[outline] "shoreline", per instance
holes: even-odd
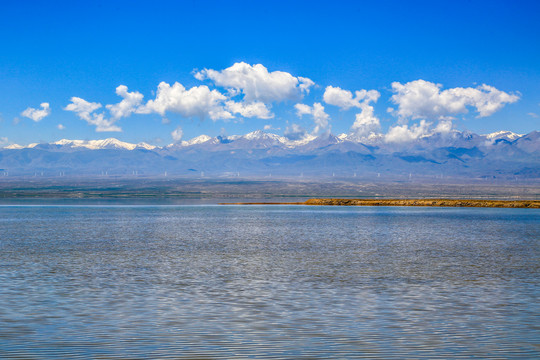
[[[321,198],[316,198],[301,202],[246,202],[224,203],[219,203],[219,205],[293,205],[316,206],[405,206],[428,207],[468,207],[491,208],[529,208],[540,209],[540,200],[491,200],[469,199],[343,199]]]

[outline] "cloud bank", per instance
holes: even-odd
[[[130,91],[126,85],[118,85],[115,93],[122,99],[118,103],[103,105],[97,102],[92,102],[74,96],[64,109],[73,112],[81,119],[94,126],[97,132],[108,131],[123,131],[117,122],[134,114],[157,114],[167,120],[167,114],[177,114],[184,118],[192,118],[228,121],[239,118],[248,119],[283,119],[288,125],[290,119],[277,118],[273,111],[280,111],[291,106],[290,101],[296,102],[293,109],[298,117],[309,116],[313,119],[314,125],[311,136],[330,131],[332,119],[322,103],[338,109],[346,114],[352,111],[349,135],[358,140],[383,139],[388,142],[399,142],[410,141],[429,134],[451,132],[454,126],[452,122],[458,115],[471,112],[477,118],[488,117],[510,104],[519,100],[521,94],[506,92],[485,84],[475,87],[459,87],[443,89],[443,85],[420,79],[404,83],[396,82],[391,83],[391,94],[385,100],[395,105],[386,112],[393,122],[387,125],[389,129],[384,135],[381,131],[381,122],[375,111],[375,106],[381,97],[380,91],[363,89],[352,91],[331,85],[326,86],[322,95],[309,92],[317,88],[311,79],[282,71],[270,71],[261,64],[248,64],[244,62],[238,62],[223,70],[205,69],[194,72],[194,78],[208,83],[187,87],[178,82],[171,83],[159,82],[155,96],[145,102],[142,92]],[[38,122],[50,113],[49,103],[41,103],[41,109],[28,108],[20,114]],[[290,138],[304,137],[309,133],[297,124],[290,124],[285,129],[283,134]],[[178,142],[184,133],[179,126],[170,135]],[[308,95],[310,99],[314,99],[312,106],[298,102]]]
[[[426,81],[420,79],[403,84],[396,82],[392,83],[392,90],[394,94],[391,98],[392,102],[398,105],[398,109],[394,112],[401,120],[414,119],[431,119],[435,120],[446,119],[450,119],[459,114],[468,113],[468,107],[472,108],[478,113],[477,117],[487,117],[502,109],[505,105],[518,101],[520,97],[516,94],[510,94],[499,90],[492,86],[484,84],[476,88],[464,88],[458,87],[441,91],[442,85]]]

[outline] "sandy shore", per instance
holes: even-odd
[[[341,199],[322,198],[318,199],[310,199],[304,202],[251,202],[229,203],[220,203],[220,205],[309,205],[332,206],[402,206],[445,207],[456,207],[511,208],[540,208],[540,200],[485,200],[463,199]]]

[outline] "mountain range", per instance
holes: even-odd
[[[504,131],[483,135],[458,131],[430,134],[411,141],[397,143],[387,142],[381,137],[358,139],[346,134],[336,136],[329,133],[319,136],[308,136],[299,140],[291,140],[285,137],[259,130],[243,135],[209,137],[205,135],[161,147],[144,143],[132,144],[112,138],[101,140],[70,140],[64,139],[50,143],[31,144],[26,146],[10,145],[0,150],[0,176],[41,176],[45,177],[68,176],[78,176],[199,177],[265,177],[325,178],[329,177],[348,178],[356,177],[361,178],[426,179],[430,178],[501,179],[506,180],[527,179],[535,181],[540,178],[540,132],[534,131],[525,135]]]

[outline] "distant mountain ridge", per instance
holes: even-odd
[[[420,178],[449,177],[475,179],[540,179],[540,134],[537,130],[525,135],[504,131],[483,135],[457,131],[430,134],[408,142],[387,142],[381,137],[358,139],[351,135],[342,134],[338,136],[328,133],[317,137],[311,136],[296,140],[258,130],[244,135],[210,137],[206,135],[160,147],[144,143],[132,144],[112,138],[101,140],[72,140],[64,139],[50,143],[8,146],[0,150],[0,175],[10,176],[96,176],[103,174],[110,176],[122,176],[255,177],[301,177],[322,178],[327,177],[406,178]]]
[[[244,135],[221,136],[213,137],[203,134],[189,140],[171,144],[161,147],[142,142],[135,144],[122,141],[115,138],[110,138],[99,140],[75,140],[63,139],[49,143],[34,143],[24,146],[16,144],[5,146],[4,149],[43,148],[48,148],[55,146],[58,148],[84,148],[93,150],[104,149],[116,149],[133,150],[142,148],[149,150],[164,148],[177,148],[186,147],[204,144],[211,145],[236,142],[238,144],[248,145],[258,147],[282,145],[291,148],[304,146],[314,141],[318,141],[319,145],[346,142],[367,144],[378,143],[382,141],[375,141],[368,139],[357,140],[353,135],[343,134],[336,136],[329,134],[317,137],[312,135],[308,135],[300,140],[291,140],[286,137],[270,133],[265,132],[261,130],[257,130]],[[502,139],[512,141],[524,136],[523,134],[517,134],[510,131],[500,131],[483,135],[478,135],[466,132],[455,131],[451,133],[456,140],[456,135],[470,139],[474,136],[485,139],[490,141],[494,141]],[[417,140],[421,140],[435,136],[433,134],[421,137]],[[414,143],[414,141],[408,143]]]
[[[116,149],[133,150],[137,148],[142,148],[150,150],[154,149],[157,147],[143,142],[136,144],[127,143],[114,138],[108,138],[101,140],[74,140],[62,139],[58,141],[50,143],[33,143],[26,146],[15,144],[4,147],[6,149],[40,148],[50,148],[55,146],[60,149],[63,148],[83,148],[92,150],[105,149]]]

